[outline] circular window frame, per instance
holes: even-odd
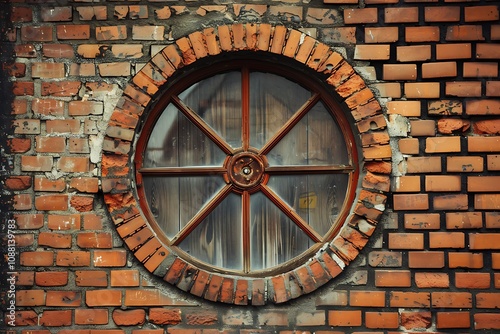
[[[180,289],[207,300],[239,305],[264,305],[269,302],[282,303],[313,291],[340,274],[352,262],[367,243],[383,214],[390,185],[389,179],[391,152],[386,122],[380,106],[373,93],[342,55],[332,48],[296,30],[265,24],[235,24],[195,32],[166,47],[156,55],[135,75],[127,86],[109,121],[102,147],[101,186],[107,208],[118,233],[135,257],[148,271]],[[326,242],[305,261],[294,263],[285,272],[271,273],[265,277],[238,276],[207,270],[185,260],[164,244],[140,208],[134,177],[134,161],[136,139],[148,110],[156,101],[167,82],[173,82],[196,66],[186,66],[198,62],[210,62],[218,57],[243,55],[256,52],[261,53],[269,58],[286,57],[299,68],[315,71],[323,78],[322,83],[337,97],[342,109],[352,115],[353,123],[352,130],[359,147],[359,178],[358,187],[349,211],[330,242]]]
[[[234,54],[212,57],[208,62],[199,61],[172,78],[157,94],[157,100],[149,104],[141,131],[137,135],[138,139],[135,148],[134,162],[135,168],[135,180],[141,180],[137,183],[137,195],[142,211],[159,239],[179,256],[196,267],[212,272],[216,272],[228,275],[250,277],[269,277],[287,272],[303,264],[327,242],[331,241],[338,231],[350,212],[350,203],[354,203],[359,176],[359,154],[352,127],[344,112],[335,98],[322,83],[319,75],[307,67],[298,72],[296,63],[289,63],[289,59],[276,55],[271,57],[267,54],[252,52],[239,52]],[[173,103],[173,99],[194,84],[214,75],[244,69],[249,72],[258,72],[271,73],[287,79],[304,87],[312,93],[317,94],[314,104],[322,102],[338,126],[345,141],[345,146],[349,159],[349,166],[353,169],[349,172],[345,172],[350,169],[346,166],[344,173],[349,175],[345,198],[341,203],[341,211],[326,234],[322,235],[323,239],[298,256],[270,268],[246,272],[215,267],[201,261],[185,252],[173,243],[165,234],[154,217],[146,200],[145,188],[142,181],[143,174],[139,171],[142,166],[143,156],[151,134],[156,123],[168,105]],[[223,167],[228,168],[228,158],[253,153],[251,148],[247,150],[235,148],[232,156],[227,154]],[[235,188],[239,188],[236,180],[231,180],[231,174],[227,172],[229,180],[225,180]],[[232,192],[239,192],[233,188]],[[285,175],[294,175],[290,172]],[[250,190],[251,194],[256,190]]]

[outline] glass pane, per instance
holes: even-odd
[[[259,192],[251,196],[250,221],[250,225],[251,233],[250,237],[251,249],[251,270],[267,269],[281,264],[299,255],[308,249],[313,243],[306,234],[278,208],[263,194]]]
[[[172,177],[166,177],[150,176],[144,175],[143,178],[146,199],[158,225],[166,234],[169,239],[173,238],[194,216],[217,192],[221,190],[225,183],[221,176]]]
[[[189,236],[180,243],[179,247],[187,253],[194,257],[211,265],[223,268],[235,270],[241,270],[243,267],[242,235],[241,196],[231,193],[212,212],[206,219],[189,234]]]
[[[144,154],[143,167],[178,167],[201,166],[221,166],[225,158],[224,152],[213,142],[197,127],[192,123],[174,106],[171,103],[163,112],[155,125],[150,137]]]
[[[230,72],[216,75],[203,80],[193,85],[179,95],[180,99],[195,112],[231,146],[235,148],[242,146],[242,138],[241,134],[242,124],[242,106],[241,72]]]
[[[327,175],[313,175],[273,176],[269,179],[268,186],[285,202],[291,207],[317,232],[322,236],[326,234],[332,226],[337,217],[345,199],[348,182],[348,174],[329,174]]]
[[[330,165],[349,164],[346,144],[342,133],[332,116],[323,103],[317,103],[300,121],[271,151],[267,156],[270,165]]]
[[[282,77],[268,73],[254,72],[250,74],[250,145],[259,149],[266,143],[311,96],[311,92],[299,85]]]

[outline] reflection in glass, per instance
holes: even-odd
[[[221,176],[171,177],[161,177],[144,175],[143,178],[146,199],[149,205],[150,210],[159,226],[166,234],[168,238],[173,238],[216,193],[221,190],[225,183]]]
[[[348,175],[344,174],[322,174],[319,175],[272,176],[267,185],[271,189],[284,201],[300,215],[303,220],[322,236],[326,234],[332,226],[336,219],[345,199],[348,180]]]
[[[243,267],[241,208],[241,196],[234,194],[229,194],[211,213],[207,218],[203,221],[180,243],[179,247],[187,253],[198,259],[216,267],[234,270],[241,270]]]
[[[225,155],[216,144],[212,141],[197,127],[191,122],[174,106],[170,104],[161,115],[155,125],[148,142],[144,155],[143,167],[177,167],[200,166],[221,166],[225,158]]]
[[[251,270],[267,269],[281,264],[299,255],[313,245],[312,242],[306,234],[262,193],[251,194],[250,205],[250,218]]]
[[[270,73],[252,72],[250,76],[250,146],[260,149],[266,142],[272,138],[275,134],[289,119],[311,96],[311,92],[299,85],[282,77]]]
[[[267,155],[270,166],[287,165],[348,165],[349,161],[345,141],[339,127],[323,103],[318,103],[311,109],[275,147]]]
[[[179,98],[194,111],[233,148],[237,148],[242,146],[241,137],[242,117],[241,76],[241,72],[230,72],[216,75],[203,80],[193,85],[179,95]]]

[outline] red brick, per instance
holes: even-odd
[[[411,120],[410,123],[410,135],[415,137],[424,136],[434,136],[436,133],[436,124],[434,120]]]
[[[446,229],[461,229],[482,228],[482,217],[481,213],[473,212],[459,212],[455,213],[446,213]]]
[[[356,307],[385,307],[385,291],[363,291],[351,290],[349,293],[349,305]]]
[[[77,95],[81,86],[81,82],[77,81],[56,81],[52,82],[43,81],[41,85],[41,96],[68,97],[73,97]]]
[[[75,282],[77,286],[88,287],[108,287],[107,273],[105,271],[95,270],[82,270],[80,271],[75,271]]]
[[[138,326],[144,324],[146,320],[146,311],[142,309],[129,310],[125,310],[115,309],[112,313],[112,318],[115,324],[119,326]]]
[[[133,25],[132,28],[132,39],[135,40],[149,40],[160,41],[164,40],[164,33],[165,27],[163,26],[151,26],[147,25],[141,26],[137,25]]]
[[[107,309],[85,309],[79,308],[75,310],[75,325],[108,325],[108,317],[109,317]]]
[[[482,95],[481,91],[481,82],[477,81],[458,81],[454,82],[445,82],[445,91],[446,95],[450,96],[467,97],[479,97]]]
[[[487,77],[494,77],[498,76],[498,63],[490,62],[485,63],[481,62],[482,63],[476,62],[465,62],[463,65],[463,74],[464,78]]]
[[[423,213],[419,214],[404,214],[404,225],[406,229],[440,229],[440,215],[436,213]]]
[[[500,234],[494,233],[469,233],[469,248],[472,250],[481,250],[496,249],[500,249],[500,245],[498,242],[498,238]]]
[[[491,284],[491,280],[490,273],[466,272],[456,272],[455,275],[455,285],[457,288],[470,289],[489,289]]]
[[[78,120],[73,119],[71,120],[47,120],[46,123],[46,129],[47,133],[78,133],[80,128],[80,121]]]
[[[439,27],[433,26],[421,26],[419,27],[405,27],[405,41],[410,43],[417,42],[438,42],[440,37]]]
[[[363,45],[357,44],[355,48],[354,58],[361,60],[388,60],[390,57],[390,49],[389,45],[384,44],[376,45]]]
[[[136,270],[111,270],[110,275],[110,283],[112,287],[138,286],[139,286],[139,272]]]
[[[45,291],[43,290],[20,290],[15,292],[15,296],[16,306],[26,307],[29,306],[44,306],[45,304]]]
[[[40,195],[35,198],[35,207],[37,210],[48,211],[66,211],[68,208],[68,195]]]
[[[468,137],[468,152],[495,152],[500,151],[500,136],[493,136],[491,137]]]
[[[475,195],[474,196],[474,208],[480,210],[498,210],[500,207],[500,194],[477,194]]]
[[[415,272],[415,283],[418,288],[449,288],[450,282],[448,274],[444,273],[426,272]]]
[[[457,67],[456,62],[435,62],[433,63],[426,63],[422,64],[422,78],[430,78],[451,77],[457,77]]]
[[[493,329],[500,329],[500,315],[497,313],[478,313],[474,314],[474,327],[476,330]]]
[[[462,328],[470,328],[471,323],[470,322],[470,317],[469,312],[436,312],[436,327],[439,329]]]
[[[445,264],[445,259],[444,252],[432,251],[428,251],[418,252],[412,251],[408,253],[408,262],[410,268],[444,268]]]
[[[431,294],[432,306],[438,308],[472,308],[472,294],[468,292],[432,292]]]
[[[33,9],[29,7],[24,7],[14,6],[11,8],[10,19],[13,22],[32,22],[33,18]]]
[[[68,112],[70,116],[80,116],[97,115],[101,115],[103,112],[103,103],[96,101],[70,101],[68,107]]]
[[[411,287],[411,272],[406,270],[375,270],[375,286],[380,287]]]
[[[390,294],[390,307],[394,307],[417,308],[426,308],[430,307],[430,292],[412,292],[404,291],[406,292],[398,291],[391,291]]]
[[[384,13],[385,23],[414,23],[418,22],[418,7],[401,7],[399,8],[385,8]]]
[[[65,172],[74,172],[72,173],[86,172],[90,171],[90,163],[89,158],[85,157],[62,157],[58,160],[57,164],[57,168],[62,171]]]
[[[96,27],[96,37],[97,41],[121,40],[128,38],[127,37],[127,27],[124,25],[120,25],[118,26],[110,26]]]
[[[403,138],[398,141],[398,146],[401,153],[404,154],[415,155],[419,153],[419,140],[416,138]]]
[[[462,133],[466,132],[470,127],[470,122],[471,121],[467,120],[452,118],[443,118],[438,121],[437,127],[439,133],[444,134],[451,134],[455,132]]]
[[[487,308],[496,309],[500,308],[500,293],[482,292],[476,294],[476,307],[479,308]]]
[[[450,156],[446,158],[447,170],[449,172],[483,172],[483,158],[478,156]]]
[[[470,115],[500,115],[500,101],[496,100],[468,100],[465,105],[467,114]]]
[[[411,329],[420,330],[426,328],[430,328],[432,325],[432,313],[428,311],[403,311],[400,313],[401,319],[401,326],[407,330],[413,330]]]
[[[44,57],[53,58],[73,58],[74,56],[74,52],[73,47],[69,44],[44,44],[42,50]]]
[[[500,119],[495,119],[497,120],[483,120],[474,122],[473,125],[474,132],[478,134],[482,134],[495,135],[500,134]]]
[[[65,151],[66,141],[65,143],[65,138],[59,137],[47,137],[37,136],[35,141],[36,145],[35,149],[37,152],[44,153],[61,153]]]
[[[21,26],[21,41],[44,42],[48,42],[53,40],[53,33],[52,26]]]
[[[35,78],[48,79],[65,78],[65,65],[62,63],[51,63],[45,62],[47,63],[32,63],[32,77]]]
[[[80,215],[76,214],[70,215],[53,215],[48,215],[48,220],[47,227],[52,230],[59,230],[57,231],[66,230],[80,230],[81,222]]]
[[[35,119],[31,120],[27,119],[18,119],[13,121],[14,133],[15,134],[39,134],[41,130],[40,127],[40,120]]]
[[[90,153],[89,140],[86,138],[69,138],[68,147],[69,152],[72,153]]]
[[[417,66],[414,64],[383,64],[383,80],[416,80],[417,74]]]
[[[54,261],[53,258],[53,252],[49,251],[43,251],[29,252],[25,251],[20,254],[20,264],[24,266],[44,266],[48,267],[52,266]]]
[[[409,98],[440,98],[440,82],[417,82],[415,83],[404,83],[404,91],[408,99]]]
[[[103,289],[99,289],[97,290],[90,290],[92,291],[86,290],[85,295],[86,305],[90,307],[103,306],[121,306],[122,302],[122,294],[121,290]]]
[[[22,175],[17,176],[11,176],[6,179],[5,180],[5,187],[10,190],[25,190],[31,187],[32,185],[32,177],[30,176],[24,175]]]
[[[498,44],[480,43],[479,42],[476,46],[476,58],[481,59],[498,59],[500,56],[500,48]]]
[[[429,192],[444,192],[461,191],[461,177],[457,175],[425,175],[425,190]]]
[[[337,326],[348,327],[361,326],[362,322],[362,314],[361,310],[345,310],[343,311],[338,310],[334,311],[328,311],[328,324],[335,327]]]
[[[478,25],[461,25],[457,26],[448,26],[446,33],[446,41],[480,41],[484,40],[483,32],[482,30],[482,26]]]
[[[424,238],[422,233],[389,233],[388,239],[388,243],[389,249],[412,249],[419,250],[424,248]]]
[[[469,6],[464,8],[465,22],[491,21],[497,21],[499,18],[499,10],[498,6]]]
[[[61,192],[65,190],[66,188],[66,181],[62,178],[56,180],[52,180],[45,177],[37,176],[35,176],[34,186],[34,190],[36,191],[55,192]]]
[[[397,329],[399,326],[399,316],[398,312],[365,312],[365,321],[367,328],[380,329]]]
[[[56,255],[56,265],[66,267],[86,267],[90,265],[90,252],[84,251],[58,251]]]
[[[407,158],[407,173],[432,173],[441,172],[441,158],[436,156],[437,157],[411,157]]]
[[[65,7],[42,7],[41,10],[41,17],[42,21],[48,22],[52,22],[71,21],[72,17],[72,7],[68,6],[63,6]]]
[[[99,187],[98,184],[98,180],[97,178],[85,177],[78,177],[80,178],[75,178],[71,179],[69,186],[71,188],[76,190],[80,192],[94,193],[98,192]]]
[[[378,23],[378,15],[377,8],[360,8],[356,9],[344,9],[344,22],[347,24],[374,23]]]
[[[57,100],[53,99],[34,99],[32,102],[32,108],[33,112],[41,115],[50,116],[62,116],[64,113],[64,105],[65,105],[64,101]]]
[[[395,178],[393,183],[391,185],[392,191],[397,192],[420,192],[421,189],[420,184],[421,180],[420,176],[401,176],[396,178]]]
[[[398,27],[365,27],[365,33],[364,37],[365,43],[387,43],[396,42],[399,38],[399,34]]]
[[[430,45],[413,45],[409,46],[396,46],[397,57],[397,61],[403,62],[418,61],[426,61],[431,59],[431,49]]]
[[[394,210],[425,210],[429,209],[429,200],[427,194],[393,194],[393,204]]]
[[[486,228],[498,228],[500,225],[500,213],[496,212],[486,212],[485,215],[486,224],[485,222]]]
[[[16,96],[30,96],[34,95],[34,82],[18,81],[12,83],[12,93]]]
[[[57,271],[48,271],[46,272],[36,272],[35,275],[35,284],[39,286],[47,286],[51,287],[58,286],[63,286],[67,285],[68,281],[68,272],[64,271],[59,272]]]
[[[46,292],[46,306],[51,307],[75,307],[80,306],[82,301],[81,296],[81,292],[71,291],[58,291],[50,290]]]
[[[470,43],[448,43],[444,44],[436,44],[436,59],[440,60],[451,59],[464,59],[471,58],[472,54],[471,48],[472,48]]]
[[[429,232],[429,246],[431,249],[436,248],[465,248],[465,237],[464,233],[460,232]]]
[[[94,253],[93,264],[97,267],[122,267],[126,265],[127,259],[126,257],[127,253],[123,250],[95,250]]]
[[[6,151],[9,153],[25,153],[30,150],[31,146],[31,140],[28,138],[10,138],[12,139],[7,139],[7,144]]]
[[[460,6],[440,6],[432,7],[425,7],[424,12],[425,16],[425,22],[458,22],[460,19]]]
[[[72,323],[72,310],[44,310],[41,315],[39,319],[39,325],[42,326],[55,327],[66,326],[70,326]]]
[[[38,229],[42,227],[43,227],[44,222],[44,218],[42,214],[15,214],[13,217],[16,222],[17,228],[21,230],[30,229]]]
[[[49,232],[41,232],[38,236],[38,246],[45,246],[53,248],[71,248],[72,238],[70,234],[66,234]]]
[[[467,190],[470,192],[498,192],[500,187],[498,187],[500,180],[500,176],[468,176],[467,179],[467,186],[468,184]]]
[[[150,308],[149,313],[149,320],[153,323],[159,325],[176,325],[182,322],[181,311],[177,309],[170,309],[172,310],[161,308]]]

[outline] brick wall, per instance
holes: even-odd
[[[215,2],[111,1],[31,1],[1,2],[2,62],[1,140],[3,229],[7,246],[10,222],[15,221],[15,287],[2,277],[4,322],[14,321],[17,333],[111,334],[184,333],[291,333],[295,330],[308,333],[478,332],[491,334],[500,330],[500,214],[500,153],[499,7],[496,1],[429,1],[357,0]],[[338,51],[373,91],[387,121],[378,124],[371,114],[357,116],[357,129],[387,127],[392,151],[391,159],[377,147],[381,140],[363,143],[371,161],[366,167],[386,191],[391,183],[385,213],[375,230],[354,229],[370,239],[364,249],[348,238],[346,242],[359,255],[344,271],[316,291],[285,303],[262,306],[234,306],[206,301],[185,293],[154,276],[129,252],[106,209],[103,194],[123,185],[100,176],[128,174],[129,131],[116,132],[115,125],[133,130],[156,85],[142,86],[144,67],[166,45],[181,49],[188,35],[211,28],[220,53],[229,52],[235,45],[235,25],[251,22],[287,27],[306,34]],[[108,198],[108,207],[132,201],[123,194]],[[9,289],[15,292],[15,312],[9,312]],[[362,213],[370,224],[376,225],[369,213]],[[124,114],[114,110],[132,111]]]

